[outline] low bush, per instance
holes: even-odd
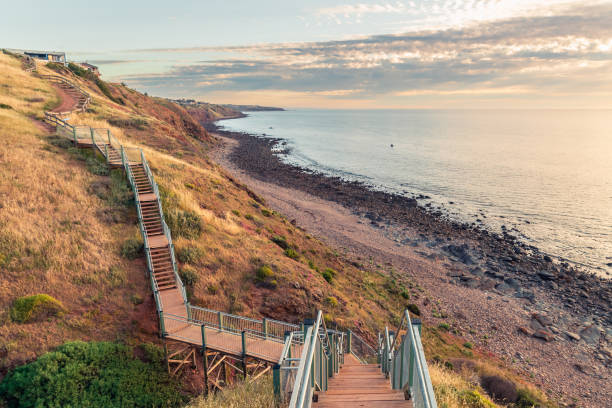
[[[407,305],[407,308],[409,311],[410,312],[416,316],[420,316],[421,314],[419,307],[415,304],[411,304],[413,303]]]
[[[324,279],[330,284],[333,282],[334,276],[330,271],[329,268],[326,268],[321,274]]]
[[[121,246],[121,256],[129,260],[133,260],[140,256],[144,246],[142,239],[140,237],[136,238],[129,238],[125,240]]]
[[[133,349],[121,344],[106,342],[88,342],[77,341],[65,343],[54,351],[46,353],[33,362],[17,368],[8,374],[0,384],[0,393],[5,399],[9,407],[146,407],[178,407],[185,402],[185,397],[181,394],[178,382],[169,377],[162,364],[151,364],[135,358]],[[160,356],[159,352],[153,352],[151,347],[146,347],[144,355],[149,359],[157,360]]]
[[[301,257],[300,256],[298,252],[291,248],[289,248],[284,251],[284,252],[286,256],[292,259],[297,260]]]
[[[232,210],[232,212],[235,216],[240,217],[241,215],[241,213],[237,210]]]
[[[336,297],[332,296],[330,296],[326,298],[326,303],[330,305],[332,307],[336,307],[340,304],[339,303]]]
[[[186,247],[181,247],[177,250],[176,254],[179,261],[185,263],[196,265],[201,262],[205,255],[204,251],[198,247],[192,246],[184,246]]]
[[[8,105],[9,104],[0,103],[0,109],[5,109],[9,110],[13,109],[12,106]]]
[[[497,408],[494,404],[476,390],[468,390],[470,391],[465,391],[460,394],[460,400],[470,408]]]
[[[450,330],[450,325],[447,323],[441,323],[437,326],[441,329],[446,331]]]
[[[532,394],[529,390],[525,389],[517,389],[517,398],[515,402],[514,407],[519,408],[537,408],[542,406],[542,404],[538,398]]]
[[[107,121],[112,125],[121,128],[144,130],[148,127],[148,123],[145,119],[139,118],[128,118],[124,119],[120,118],[112,118]]]
[[[270,240],[283,249],[287,250],[290,246],[284,236],[273,236]]]
[[[244,217],[245,219],[253,221],[251,220],[254,220],[254,216],[250,214],[245,214]]]
[[[410,299],[410,295],[408,291],[405,289],[403,289],[400,294],[403,298],[407,300]]]
[[[240,381],[231,386],[224,388],[223,392],[210,393],[208,397],[202,395],[191,401],[185,408],[268,408],[278,406],[274,396],[272,375],[265,375],[254,381]]]
[[[497,401],[503,403],[511,403],[516,401],[518,397],[517,388],[515,384],[511,381],[498,375],[483,375],[481,378],[481,384],[484,390]]]
[[[274,274],[272,270],[269,266],[265,265],[263,265],[256,270],[256,276],[257,280],[262,282],[274,276]]]
[[[106,176],[109,175],[109,170],[106,162],[102,161],[95,157],[87,157],[86,162],[86,166],[88,170],[92,173],[96,175]]]
[[[218,288],[217,286],[213,284],[209,284],[207,287],[207,290],[209,294],[214,295],[218,292]]]
[[[66,311],[61,302],[46,294],[35,294],[37,295],[26,296],[18,298],[14,301],[10,311],[10,316],[13,321],[20,323],[27,323],[37,321],[41,321],[53,316],[62,316]]]
[[[274,214],[269,210],[264,208],[262,210],[261,208],[261,213],[266,217],[270,217]]]
[[[472,349],[473,348],[473,344],[470,342],[465,342],[463,345],[464,347],[468,349]]]
[[[179,274],[180,278],[184,285],[192,287],[196,284],[199,278],[195,269],[187,265],[186,265],[180,269]]]
[[[203,228],[199,215],[192,211],[175,210],[173,211],[165,211],[165,218],[169,228],[170,228],[173,237],[183,237],[189,239],[195,239],[200,237]]]

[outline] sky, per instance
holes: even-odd
[[[217,103],[256,104],[287,107],[384,109],[388,108],[612,108],[612,0],[503,0],[323,1],[319,0],[297,1],[215,1],[106,0],[101,2],[21,0],[0,0],[0,47],[67,51],[69,59],[97,64],[106,80],[125,83],[130,87],[157,96],[194,99]]]

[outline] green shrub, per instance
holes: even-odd
[[[207,290],[209,294],[214,295],[218,292],[218,288],[217,286],[213,284],[209,284],[207,287]]]
[[[286,256],[292,259],[297,260],[301,257],[300,256],[298,252],[291,248],[289,248],[284,251],[284,252]]]
[[[115,169],[110,172],[110,193],[107,198],[107,201],[110,206],[114,208],[119,207],[128,207],[134,204],[133,195],[128,180],[122,170],[118,169]]]
[[[326,303],[327,303],[332,307],[337,307],[339,304],[337,298],[333,296],[330,296],[326,298]]]
[[[143,360],[146,362],[151,363],[161,368],[165,361],[165,357],[164,350],[160,347],[154,344],[150,343],[142,343],[137,347],[142,351],[143,355]]]
[[[195,269],[187,265],[180,269],[179,274],[180,278],[184,285],[192,287],[196,284],[199,278]]]
[[[105,162],[95,157],[88,157],[86,160],[86,166],[88,170],[92,173],[96,175],[106,176],[109,175],[109,168]]]
[[[143,303],[144,301],[144,300],[141,295],[136,294],[132,294],[130,298],[131,302],[135,305],[139,305]]]
[[[441,329],[446,331],[450,330],[450,325],[447,323],[441,323],[437,326]]]
[[[308,260],[308,265],[310,269],[315,270],[316,270],[316,266],[312,260]]]
[[[334,278],[336,277],[337,273],[338,272],[331,268],[325,268],[325,270],[324,271],[328,273]]]
[[[5,109],[9,110],[12,109],[12,106],[8,105],[9,104],[0,103],[0,109]]]
[[[265,265],[263,265],[256,270],[256,276],[257,280],[262,282],[274,276],[274,274],[272,270],[269,266]]]
[[[517,389],[517,399],[513,407],[520,408],[538,408],[543,405],[536,396],[535,396],[527,389]]]
[[[290,246],[284,236],[273,236],[270,240],[283,249],[287,250]]]
[[[9,407],[162,407],[177,407],[185,402],[178,383],[169,377],[161,364],[152,364],[144,362],[134,357],[133,349],[124,345],[107,342],[88,342],[76,341],[65,343],[54,351],[46,353],[33,362],[17,368],[8,374],[0,384],[0,393],[5,399]],[[159,353],[145,353],[147,358],[158,359]]]
[[[148,123],[145,119],[139,118],[129,118],[125,119],[117,118],[112,118],[107,121],[112,125],[121,128],[130,128],[140,130],[144,130],[148,127]]]
[[[476,390],[467,390],[469,391],[464,391],[460,393],[459,397],[462,402],[466,404],[470,408],[496,408],[492,402],[482,395]]]
[[[183,237],[189,239],[196,239],[202,234],[202,226],[200,216],[192,211],[176,210],[172,211],[165,211],[165,218],[169,228],[170,228],[173,237]]]
[[[126,283],[127,279],[127,274],[125,270],[118,266],[112,266],[109,270],[107,276],[107,280],[112,288],[119,287]]]
[[[121,256],[127,259],[132,260],[136,259],[141,253],[143,249],[144,245],[142,240],[139,236],[139,238],[129,238],[122,243],[121,248]]]
[[[411,304],[413,303],[407,305],[407,308],[409,311],[410,312],[416,316],[420,316],[421,314],[419,307],[415,304]]]
[[[18,298],[14,301],[10,310],[10,316],[13,321],[20,323],[25,323],[43,320],[53,316],[62,316],[66,311],[61,302],[46,294],[37,294]]]
[[[178,249],[176,254],[179,261],[185,263],[193,264],[195,265],[199,264],[205,255],[204,251],[198,247],[192,246],[186,246]]]
[[[465,342],[463,345],[464,347],[468,349],[472,349],[473,348],[473,344],[470,342]]]
[[[333,282],[334,275],[330,272],[329,268],[326,268],[321,274],[324,279],[330,284]]]
[[[263,208],[261,210],[262,215],[264,215],[266,217],[271,217],[273,213],[270,210]]]
[[[245,214],[244,217],[245,219],[250,220],[254,220],[254,216],[250,214]]]
[[[400,294],[404,299],[408,300],[410,297],[410,296],[409,292],[405,289],[403,289]]]
[[[241,215],[241,213],[237,210],[232,210],[232,213],[236,216],[240,217]]]

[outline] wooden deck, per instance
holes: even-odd
[[[412,402],[405,400],[403,391],[391,389],[389,380],[385,378],[377,364],[361,364],[353,355],[348,354],[340,371],[334,378],[329,379],[327,391],[318,395],[318,402],[313,403],[313,408],[368,407],[366,408],[400,407],[411,408]]]

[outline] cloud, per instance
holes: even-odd
[[[166,73],[154,75],[133,75],[122,78],[131,84],[168,96],[199,96],[212,93],[281,91],[331,99],[373,99],[391,96],[395,98],[427,94],[448,95],[521,95],[525,97],[544,93],[559,95],[588,95],[594,92],[612,94],[612,3],[572,7],[561,14],[529,17],[517,17],[474,24],[464,27],[439,30],[423,30],[397,34],[371,36],[349,40],[311,43],[265,44],[254,46],[155,50],[155,52],[191,52],[198,56],[206,53],[237,55],[241,57],[201,59],[189,65],[175,66]],[[185,90],[194,95],[184,95]]]

